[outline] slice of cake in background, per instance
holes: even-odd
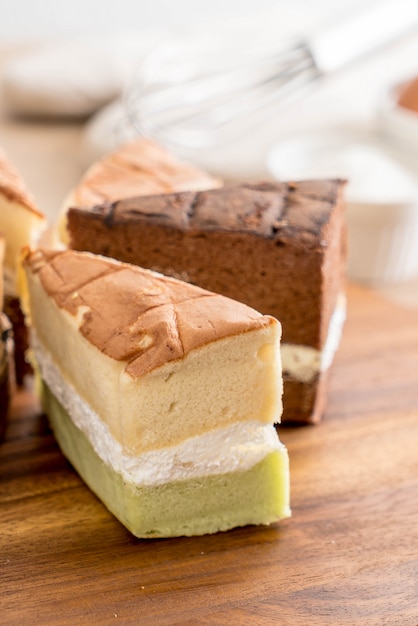
[[[283,422],[317,422],[324,411],[329,369],[338,345],[345,315],[344,279],[346,252],[346,229],[343,191],[345,182],[338,180],[325,180],[293,183],[268,183],[233,185],[208,191],[148,196],[107,203],[91,208],[70,208],[68,212],[69,246],[74,249],[85,250],[119,259],[187,280],[204,288],[243,302],[264,314],[270,314],[280,320],[283,328],[282,357],[284,384],[284,405]]]
[[[61,448],[83,479],[122,523],[137,537],[162,537],[211,533],[249,524],[270,524],[289,515],[288,457],[273,425],[281,416],[280,323],[272,317],[262,315],[243,304],[180,281],[141,268],[83,252],[35,250],[24,259],[28,293],[25,299],[31,324],[32,347],[42,383],[43,404]]]
[[[13,391],[14,379],[13,354],[13,347],[12,330],[10,322],[3,312],[0,311],[0,442],[2,441],[5,432],[11,396]]]
[[[114,201],[135,196],[175,192],[189,190],[198,190],[219,187],[220,181],[194,166],[179,160],[164,148],[154,141],[142,137],[121,146],[114,152],[104,157],[89,168],[76,187],[71,191],[65,200],[58,226],[58,236],[66,243],[67,235],[65,226],[67,209],[72,206],[92,207],[107,201]]]
[[[9,407],[12,390],[14,382],[13,344],[11,325],[7,317],[3,312],[3,265],[5,245],[4,238],[0,233],[0,442],[3,439],[6,427]]]
[[[22,248],[29,245],[35,245],[46,228],[46,219],[37,206],[20,175],[5,153],[0,149],[0,232],[5,236],[4,277],[4,309],[12,324],[15,344],[15,367],[17,384],[21,384],[25,374],[31,371],[30,367],[25,358],[25,351],[27,347],[27,334],[17,292],[17,277],[20,255]]]

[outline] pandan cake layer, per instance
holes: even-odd
[[[68,414],[46,384],[42,382],[42,401],[57,440],[64,454],[90,488],[116,517],[138,538],[188,536],[212,533],[250,524],[270,524],[290,515],[289,502],[288,458],[286,449],[282,446],[249,469],[242,471],[199,477],[152,486],[136,484],[128,481],[104,462],[96,453],[87,438],[74,424]]]

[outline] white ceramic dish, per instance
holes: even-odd
[[[347,216],[349,236],[349,250],[347,271],[349,278],[358,282],[379,286],[408,280],[418,275],[418,171],[408,167],[399,159],[396,152],[373,134],[349,131],[314,133],[293,138],[276,145],[268,155],[267,166],[273,177],[279,180],[290,180],[337,177],[347,179]]]

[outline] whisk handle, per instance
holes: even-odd
[[[308,46],[317,67],[320,72],[326,73],[334,71],[347,64],[387,43],[417,26],[418,22],[418,0],[392,0],[384,2],[377,0],[372,5],[349,16],[345,19],[340,19],[337,24],[324,28],[309,39]]]

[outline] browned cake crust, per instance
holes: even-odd
[[[9,200],[19,202],[30,211],[42,218],[42,214],[38,209],[32,196],[28,190],[19,173],[1,148],[0,149],[0,193],[4,194]]]
[[[205,189],[219,186],[220,182],[193,165],[180,161],[173,156],[164,148],[155,142],[146,138],[140,137],[123,145],[91,166],[82,178],[79,184],[72,192],[69,202],[73,202],[77,206],[91,206],[95,204],[138,195],[149,194],[167,193],[192,189]]]
[[[38,249],[33,252],[26,251],[23,264],[39,277],[44,289],[60,308],[75,316],[80,307],[87,308],[78,330],[88,341],[106,355],[118,361],[126,362],[126,372],[133,377],[140,377],[168,362],[182,358],[191,351],[217,340],[278,324],[271,316],[265,316],[243,304],[193,285],[137,267],[70,250],[60,251]],[[106,309],[103,308],[103,294],[106,294]]]
[[[90,210],[71,208],[67,214],[71,248],[88,250],[180,277],[200,286],[244,302],[263,313],[269,313],[280,319],[283,325],[283,341],[321,348],[326,337],[330,317],[335,307],[342,280],[345,243],[341,194],[343,184],[339,181],[315,181],[293,184],[266,184],[233,186],[215,190],[140,197],[94,207]]]
[[[71,247],[109,256],[187,280],[204,288],[243,302],[263,313],[272,315],[281,321],[283,328],[283,342],[322,349],[327,336],[330,319],[342,290],[346,248],[343,192],[344,180],[291,182],[235,185],[202,192],[188,192],[135,198],[96,206],[90,209],[72,208],[68,211],[68,228]],[[288,382],[284,399],[285,405],[284,420],[310,421],[318,419],[325,400],[317,394],[323,387],[319,380],[309,384]]]

